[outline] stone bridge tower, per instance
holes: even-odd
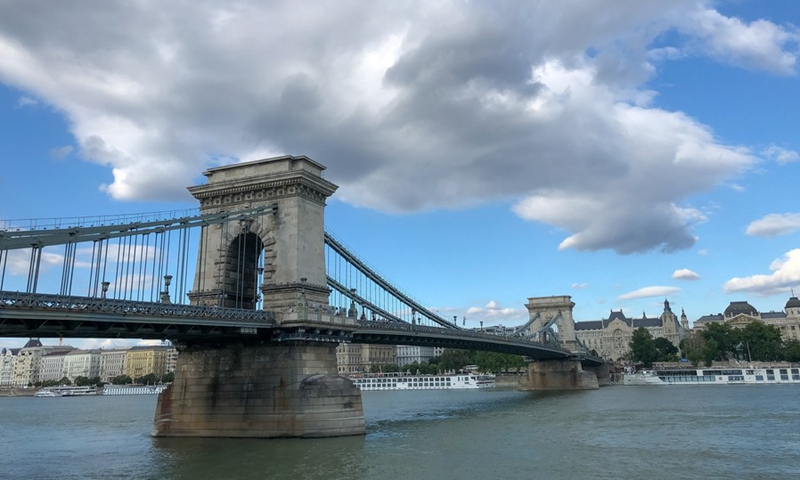
[[[322,177],[324,166],[305,156],[284,156],[208,169],[204,174],[208,180],[206,184],[188,188],[190,193],[199,200],[202,214],[230,213],[229,221],[204,227],[198,250],[198,259],[193,292],[189,295],[192,304],[251,309],[257,306],[260,294],[265,309],[281,312],[299,304],[301,291],[310,304],[327,305],[329,293],[325,268],[324,235],[324,209],[327,199],[338,187]],[[236,211],[251,211],[257,208],[264,208],[258,215],[237,215]]]
[[[532,297],[528,299],[528,303],[525,305],[529,312],[529,318],[533,320],[530,326],[530,333],[533,334],[555,320],[554,323],[557,329],[560,342],[563,347],[575,353],[578,348],[575,332],[573,315],[572,313],[575,303],[571,301],[571,296],[550,296],[548,297]]]

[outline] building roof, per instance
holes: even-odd
[[[750,316],[758,316],[758,311],[746,301],[732,301],[729,306],[725,309],[724,314],[725,317],[731,317],[742,314]]]
[[[792,308],[800,308],[800,299],[798,299],[798,297],[793,296],[791,297],[790,297],[785,306],[785,309]]]
[[[649,318],[643,315],[643,318],[627,318],[622,311],[623,310],[615,311],[611,310],[608,319],[589,321],[575,322],[575,330],[585,331],[586,330],[600,330],[606,328],[613,320],[620,320],[631,328],[648,327],[659,327],[663,326],[661,318]]]
[[[29,348],[42,347],[43,345],[39,339],[37,338],[32,338],[21,348]]]

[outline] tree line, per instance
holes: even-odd
[[[447,372],[463,370],[467,365],[474,365],[482,372],[499,373],[509,371],[518,371],[526,365],[524,357],[517,355],[470,350],[450,349],[444,349],[441,355],[433,358],[426,362],[414,362],[401,367],[395,364],[374,365],[370,367],[370,373],[407,372],[413,374],[442,374]]]
[[[141,385],[167,383],[174,381],[174,373],[171,372],[161,376],[151,373],[140,377],[132,378],[127,375],[120,375],[112,378],[110,383],[114,385],[143,384]],[[35,382],[30,386],[41,387],[70,386],[102,386],[109,382],[102,382],[99,376],[93,377],[77,376],[73,382],[70,378],[65,376],[58,380],[50,380]]]
[[[630,348],[629,360],[650,368],[654,362],[669,362],[678,360],[678,354],[696,366],[702,363],[706,366],[711,366],[714,361],[736,360],[741,361],[761,361],[766,362],[777,361],[800,362],[800,341],[795,339],[783,340],[779,328],[755,320],[741,329],[735,328],[723,323],[709,323],[704,330],[696,331],[680,342],[680,349],[676,348],[665,338],[654,338],[646,328],[642,327],[635,330],[629,344]]]

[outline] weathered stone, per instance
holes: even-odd
[[[365,434],[365,429],[360,391],[348,379],[336,375],[335,345],[304,343],[293,344],[246,346],[237,345],[202,349],[187,349],[181,352],[173,384],[159,396],[153,431],[153,436],[263,437],[320,437]],[[317,372],[309,375],[305,363],[300,358],[305,357],[316,358]],[[275,360],[268,363],[254,361],[265,356]],[[186,375],[202,371],[204,376]]]

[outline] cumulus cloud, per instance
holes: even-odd
[[[765,70],[784,75],[794,75],[797,58],[796,46],[800,38],[797,29],[793,27],[786,28],[762,19],[747,23],[737,18],[725,17],[715,10],[700,8],[685,15],[682,22],[678,20],[680,30],[692,37],[686,50],[696,50],[700,53],[706,54],[725,62],[742,67]]]
[[[658,286],[650,286],[648,287],[644,287],[618,296],[616,300],[620,301],[653,297],[665,297],[678,292],[682,290],[676,287]]]
[[[673,272],[672,277],[673,279],[686,280],[698,280],[701,278],[699,274],[689,269],[678,269]]]
[[[115,199],[189,199],[186,189],[207,166],[280,154],[306,154],[328,166],[328,178],[341,186],[336,198],[354,205],[397,212],[463,207],[496,200],[518,200],[513,210],[524,219],[550,224],[566,232],[560,247],[587,250],[610,249],[623,253],[687,249],[697,241],[691,227],[707,217],[686,200],[693,195],[716,187],[750,167],[757,159],[749,149],[721,143],[707,126],[685,114],[652,106],[657,93],[645,85],[657,73],[656,62],[677,61],[684,56],[702,54],[736,65],[784,74],[793,71],[796,52],[790,48],[795,29],[766,21],[746,22],[722,16],[701,0],[679,0],[668,2],[570,2],[556,7],[547,2],[376,2],[342,1],[327,9],[300,2],[236,2],[102,3],[84,7],[56,2],[43,10],[34,2],[20,3],[0,16],[0,80],[64,112],[83,158],[110,168],[114,180],[101,188]]]
[[[762,154],[768,158],[773,160],[780,164],[785,164],[793,162],[800,160],[800,155],[795,151],[786,149],[776,146],[771,146],[763,151]]]
[[[736,277],[729,280],[724,284],[724,289],[726,293],[742,292],[749,292],[754,294],[767,296],[788,291],[793,287],[800,286],[800,249],[793,249],[785,254],[782,258],[774,260],[768,268],[773,272],[770,274],[759,274],[747,277]]]
[[[766,237],[789,234],[800,229],[800,213],[785,213],[783,214],[770,214],[758,220],[751,222],[746,229],[746,234],[751,236]]]
[[[483,307],[469,307],[465,313],[471,320],[475,315],[480,319],[496,320],[509,319],[515,319],[524,317],[527,313],[527,309],[516,309],[503,307],[497,302],[492,300]]]

